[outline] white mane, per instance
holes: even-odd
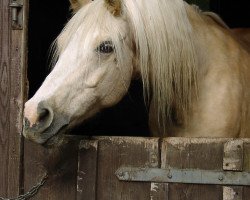
[[[186,113],[191,103],[191,98],[193,89],[197,90],[196,83],[196,63],[193,43],[194,39],[192,35],[192,27],[190,23],[186,12],[185,3],[181,0],[156,0],[152,1],[142,0],[124,0],[125,12],[128,16],[133,28],[136,45],[139,58],[142,78],[144,85],[145,93],[149,99],[150,96],[157,109],[158,120],[159,124],[164,128],[166,123],[171,117],[171,109],[176,109],[178,117],[182,117],[181,115]]]
[[[153,101],[158,117],[159,124],[164,128],[166,121],[169,121],[172,107],[176,110],[179,117],[186,113],[191,103],[191,96],[196,88],[196,63],[193,43],[194,39],[192,35],[192,27],[188,19],[185,6],[184,0],[122,0],[122,17],[129,22],[130,28],[133,35],[136,46],[136,52],[139,62],[144,88],[144,93],[147,100]],[[69,42],[73,34],[81,27],[83,37],[93,30],[96,23],[103,23],[104,27],[109,27],[110,37],[115,45],[118,63],[119,67],[129,67],[127,66],[122,66],[123,59],[126,57],[120,43],[122,35],[122,30],[119,30],[112,19],[114,17],[108,11],[104,4],[104,0],[95,0],[84,7],[73,16],[73,20],[67,25],[58,39],[57,54],[60,54]],[[84,27],[82,24],[84,20]]]

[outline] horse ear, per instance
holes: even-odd
[[[91,2],[93,0],[69,0],[71,5],[70,7],[71,11],[72,9],[74,13],[76,12],[82,7],[87,4]]]
[[[121,0],[105,0],[105,4],[106,2],[107,7],[111,13],[115,16],[116,16],[120,15],[121,11]]]

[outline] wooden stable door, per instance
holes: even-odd
[[[25,90],[26,64],[27,18],[28,0],[22,0],[13,1],[9,0],[0,0],[0,196],[9,197],[15,196],[22,192],[22,139],[21,135],[22,129],[22,118],[23,104],[25,96]]]

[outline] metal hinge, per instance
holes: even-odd
[[[171,169],[149,168],[139,168],[127,167],[123,167],[117,170],[116,175],[120,181],[144,182],[165,183],[173,183],[196,184],[202,184],[221,185],[225,185],[250,186],[250,172],[244,172],[222,171],[205,170],[195,169]]]
[[[17,30],[19,30],[23,29],[23,2],[22,0],[16,1],[15,0],[11,3],[10,3],[9,7],[11,8],[11,15],[12,25],[12,29]]]

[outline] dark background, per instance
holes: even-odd
[[[28,73],[28,77],[30,85],[29,96],[31,97],[39,87],[49,72],[49,63],[48,58],[49,48],[52,42],[60,32],[70,17],[69,6],[68,0],[44,0],[42,1],[30,1],[29,34],[29,52]],[[148,136],[149,132],[147,124],[147,110],[144,104],[142,89],[142,85],[140,81],[134,81],[131,85],[128,95],[115,107],[107,109],[100,113],[93,119],[74,130],[74,134],[108,135],[144,136]],[[192,0],[186,1],[198,4],[200,4],[203,10],[209,9],[219,14],[231,28],[240,27],[250,27],[250,0]]]
[[[242,27],[250,27],[250,1],[248,0],[211,0],[210,3],[210,9],[215,12],[219,14],[223,19],[231,28]]]

